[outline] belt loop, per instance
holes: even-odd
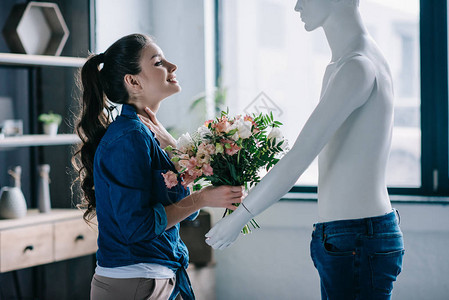
[[[322,227],[322,240],[324,241],[326,236],[325,231],[325,225],[323,222]]]
[[[366,224],[367,234],[371,236],[372,234],[373,236],[373,227],[372,220],[373,219],[370,218],[366,219]]]
[[[395,210],[398,220],[398,226],[400,224],[401,220],[399,212],[396,208],[393,209]]]

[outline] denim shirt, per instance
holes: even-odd
[[[161,174],[169,170],[176,171],[172,162],[150,130],[141,122],[137,116],[135,108],[129,105],[123,105],[121,114],[110,124],[97,149],[95,154],[93,170],[96,202],[96,211],[98,223],[98,243],[97,260],[99,265],[103,267],[116,267],[140,263],[157,263],[171,268],[176,274],[177,279],[174,293],[180,291],[184,299],[194,299],[186,271],[188,264],[188,250],[179,235],[179,223],[166,231],[167,219],[164,206],[178,202],[190,193],[180,184],[168,190]],[[199,214],[196,212],[187,218],[193,220]]]

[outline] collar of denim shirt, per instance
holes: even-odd
[[[134,106],[127,104],[123,104],[122,107],[120,115],[126,117],[130,119],[135,119],[139,121],[140,123],[140,120],[137,115],[136,109]],[[151,132],[152,136],[158,145],[160,146],[160,143],[158,139],[156,138],[154,133],[149,129],[147,129]]]
[[[120,115],[131,119],[135,119],[139,121],[140,123],[140,120],[137,115],[136,109],[134,106],[127,104],[123,104],[122,107],[121,113]],[[173,163],[168,155],[164,149],[160,148],[164,158],[170,167],[169,169],[170,169],[176,173],[177,173],[177,171]],[[155,136],[153,132],[144,125],[142,125],[146,127],[151,134],[152,138],[155,140],[159,147],[160,147],[160,143],[158,139]]]

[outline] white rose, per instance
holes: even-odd
[[[177,141],[177,149],[192,149],[194,145],[194,143],[189,133],[184,133],[186,134],[182,134]]]
[[[231,137],[230,135],[230,139],[234,141],[238,141],[239,140],[238,125],[239,120],[236,120],[233,124],[229,126],[228,131],[228,133],[234,130],[235,130],[235,132]]]
[[[231,139],[235,141],[238,141],[239,140],[239,136],[238,131],[233,135],[232,134]]]
[[[278,142],[282,140],[283,138],[283,136],[279,128],[275,127],[273,127],[268,136],[268,139],[276,139]]]
[[[273,127],[268,136],[268,139],[276,139],[276,144],[277,144],[282,141],[284,141],[282,145],[281,144],[281,149],[285,150],[288,148],[288,144],[287,140],[284,140],[284,137],[280,129],[276,127],[274,129]]]
[[[237,127],[238,120],[236,120],[233,124],[228,127],[228,132],[233,130],[238,128]]]
[[[204,125],[200,126],[202,127],[199,127],[197,131],[201,138],[201,139],[205,139],[207,135],[208,136],[212,136],[212,133],[208,127]]]
[[[251,132],[252,122],[248,121],[244,121],[240,119],[239,119],[237,123],[238,133],[240,138],[245,139],[250,137],[251,136]]]

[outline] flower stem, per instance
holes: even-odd
[[[252,232],[252,231],[249,225],[252,225],[254,229],[255,228],[260,228],[259,224],[254,220],[256,219],[251,219],[248,224],[247,224],[242,228],[241,233],[244,234],[248,234]],[[224,213],[223,218],[228,215],[232,213],[234,211],[226,208]],[[233,204],[237,207],[239,206],[239,203],[235,203],[237,204]]]

